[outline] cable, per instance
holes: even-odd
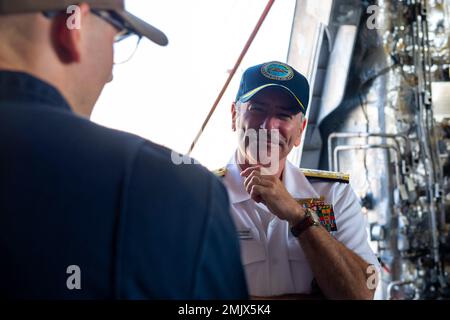
[[[369,133],[370,127],[370,122],[367,111],[365,102],[360,92],[358,95],[360,101],[360,105],[364,115],[366,122],[366,132]],[[372,192],[372,190],[369,178],[369,172],[367,164],[367,150],[363,150],[364,154],[363,162],[365,171],[365,178],[367,185],[367,191],[366,193]],[[366,145],[368,142],[368,136],[366,139]]]
[[[251,45],[257,34],[261,26],[268,14],[275,0],[269,0],[262,14],[244,47],[234,66],[229,75],[226,81],[208,114],[195,138],[190,147],[187,155],[190,155],[207,125],[209,121],[216,109],[220,101],[227,89],[233,77]]]

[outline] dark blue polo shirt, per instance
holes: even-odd
[[[240,257],[239,245],[233,222],[229,214],[229,204],[225,189],[219,180],[199,165],[176,165],[172,163],[170,150],[133,135],[100,126],[73,113],[67,102],[55,88],[31,75],[0,70],[0,298],[57,299],[234,299],[248,298]],[[78,280],[81,288],[72,287]]]

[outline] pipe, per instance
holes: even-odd
[[[427,112],[423,106],[427,104],[425,100],[427,92],[431,95],[430,82],[427,78],[427,74],[426,64],[429,50],[424,49],[428,48],[428,40],[424,35],[427,23],[423,12],[419,12],[416,6],[416,13],[417,19],[412,23],[413,31],[413,36],[418,42],[420,50],[417,50],[413,57],[415,67],[416,65],[418,84],[418,89],[415,96],[419,111],[417,115],[417,120],[421,147],[423,151],[422,155],[422,159],[426,169],[428,195],[427,200],[429,212],[429,219],[431,235],[431,252],[439,280],[442,284],[443,274],[440,263],[439,244],[439,240],[437,232],[437,222],[436,205],[434,197],[434,191],[436,174],[434,164],[434,160],[431,147],[427,138],[429,131],[426,124],[424,124],[424,116]]]
[[[211,117],[215,111],[219,103],[227,89],[229,84],[230,83],[238,68],[245,56],[252,43],[269,12],[275,0],[269,0],[263,12],[250,36],[245,45],[243,49],[220,92],[207,116],[202,125],[200,129],[192,143],[187,154],[190,155],[195,147],[195,146],[207,125]]]
[[[399,187],[402,185],[401,181],[400,172],[401,168],[399,163],[400,155],[400,151],[394,146],[386,144],[367,144],[365,145],[345,145],[337,146],[334,150],[334,165],[333,170],[339,171],[339,162],[338,160],[339,152],[343,151],[356,150],[379,149],[392,149],[395,151],[394,155],[394,159],[396,164],[395,168],[396,168],[395,173],[396,177],[397,187]]]
[[[402,134],[390,134],[378,133],[356,132],[334,132],[329,135],[328,140],[328,156],[329,168],[332,169],[333,167],[333,159],[332,144],[332,140],[336,138],[355,138],[382,137],[394,139],[397,146],[398,150],[400,150],[400,146],[396,138],[400,138],[404,140],[407,153],[411,150],[411,145],[409,140],[407,136]]]
[[[402,281],[398,280],[396,281],[392,281],[388,284],[387,289],[387,300],[391,300],[392,296],[392,291],[393,287],[404,286],[409,284],[413,284],[413,282],[409,280],[407,281]],[[415,296],[417,293],[416,291]]]

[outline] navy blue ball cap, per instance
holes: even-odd
[[[159,45],[164,46],[168,44],[168,40],[166,36],[163,32],[137,17],[125,10],[125,0],[84,0],[80,1],[66,0],[0,0],[0,15],[15,14],[20,14],[37,12],[56,11],[66,11],[71,5],[79,3],[88,3],[92,9],[114,11],[125,24],[126,28],[133,33],[145,37]]]
[[[244,103],[249,101],[253,96],[262,90],[269,87],[279,87],[285,90],[294,98],[297,103],[298,109],[297,111],[306,114],[307,107],[308,107],[310,91],[309,84],[306,78],[292,67],[282,62],[273,61],[253,66],[247,69],[242,76],[239,89],[236,98],[236,102],[240,101]]]

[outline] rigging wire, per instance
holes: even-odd
[[[258,32],[269,12],[275,0],[269,0],[255,27],[246,43],[237,60],[226,81],[208,114],[195,138],[192,143],[187,154],[187,156],[191,154],[203,132],[227,89],[238,68],[254,40]]]

